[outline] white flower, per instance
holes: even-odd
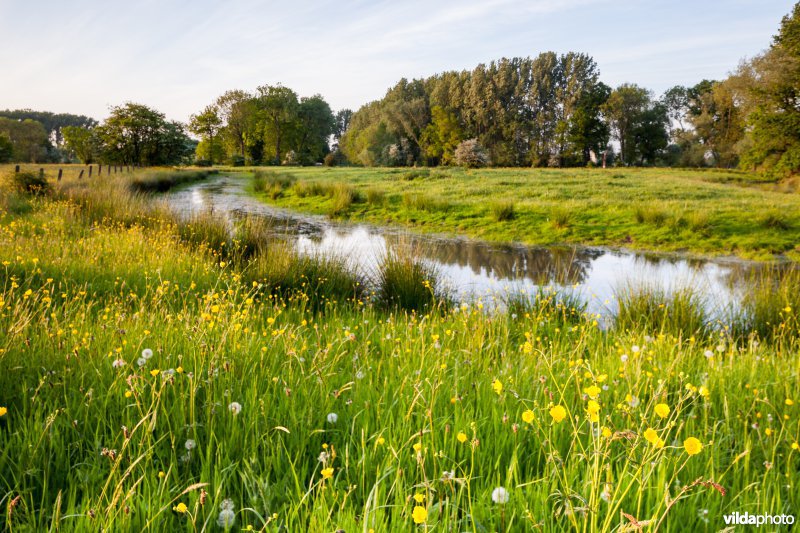
[[[360,380],[364,378],[364,372],[359,370],[355,375],[356,379]]]
[[[141,357],[137,359],[137,365],[140,367],[144,366],[147,362],[147,361],[145,358]]]
[[[228,499],[223,500],[220,505],[220,508],[224,510],[233,510],[235,507],[234,503],[232,499],[228,498]]]
[[[509,500],[509,494],[507,490],[503,487],[496,487],[492,492],[491,498],[494,503],[499,504],[506,504]]]
[[[638,345],[634,345],[631,347],[631,351],[634,353],[638,353],[640,352],[640,348]]]
[[[126,364],[124,360],[120,359],[115,359],[112,363],[112,367],[116,369],[123,367]]]
[[[630,401],[629,399],[628,404],[631,406],[629,407],[635,408],[639,405],[640,401],[637,396],[631,396]]]
[[[713,357],[714,354],[713,353],[711,350],[705,350],[704,355],[705,357],[709,359]]]
[[[327,462],[329,458],[329,455],[327,451],[322,451],[318,457],[318,461],[323,464]]]
[[[646,334],[644,338],[646,343],[649,343],[654,341],[654,338]]]
[[[629,357],[627,354],[623,354],[620,358],[621,362],[623,363],[627,363],[629,359]]]
[[[338,415],[335,413],[331,412],[330,414],[329,412],[326,418],[328,423],[333,424],[335,424],[338,420]]]
[[[717,346],[716,350],[721,353],[725,351],[725,346],[722,344],[721,344]]]
[[[196,441],[192,439],[188,439],[185,443],[185,448],[190,451],[196,447]]]
[[[171,377],[172,376],[176,373],[175,369],[171,369],[173,368],[165,370],[162,373],[162,377],[167,378]]]
[[[149,359],[153,356],[153,352],[151,349],[147,348],[143,350],[142,349],[141,355],[145,360]]]
[[[237,402],[231,402],[228,406],[229,412],[230,410],[232,414],[237,415],[241,412],[242,408],[241,404]]]

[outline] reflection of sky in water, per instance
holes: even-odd
[[[266,216],[273,220],[276,235],[293,241],[302,254],[337,254],[367,273],[374,272],[387,247],[412,245],[414,252],[437,269],[441,281],[459,301],[481,301],[491,307],[510,292],[534,293],[540,287],[549,286],[567,289],[586,301],[590,312],[606,315],[615,310],[614,293],[626,287],[644,285],[668,291],[690,286],[704,295],[711,312],[735,302],[740,295],[740,281],[750,270],[746,263],[691,260],[667,256],[649,256],[628,252],[581,248],[543,248],[495,245],[471,240],[416,236],[399,229],[379,229],[372,226],[334,223],[324,218],[293,213],[264,204],[243,194],[243,180],[222,177],[190,186],[169,194],[168,201],[172,207],[187,213],[209,210],[232,217],[248,214]]]

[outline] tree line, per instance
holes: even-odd
[[[342,159],[358,165],[430,165],[474,163],[501,166],[580,166],[595,164],[740,167],[780,177],[800,171],[800,2],[783,19],[769,50],[739,65],[738,69],[724,80],[703,80],[692,87],[674,86],[658,97],[645,88],[629,83],[612,88],[601,82],[597,65],[589,55],[570,52],[561,56],[549,51],[534,58],[501,59],[468,71],[450,71],[424,79],[400,80],[382,99],[367,104],[354,113],[338,147]]]
[[[133,102],[111,108],[109,117],[101,123],[85,116],[27,111],[0,111],[0,162],[64,160],[149,165],[192,163],[202,165],[348,164],[369,166],[458,165],[475,166],[563,167],[609,164],[619,165],[745,168],[780,177],[800,171],[800,1],[784,19],[768,50],[743,63],[724,80],[703,80],[691,87],[674,86],[659,96],[633,83],[612,88],[601,81],[597,63],[587,54],[546,52],[534,57],[503,59],[465,71],[450,71],[422,79],[401,79],[382,99],[368,103],[355,112],[345,109],[335,113],[322,96],[299,97],[295,91],[280,84],[258,86],[254,92],[230,89],[184,123],[166,120],[161,112]]]

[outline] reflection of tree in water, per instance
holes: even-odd
[[[554,283],[565,285],[579,283],[584,280],[591,262],[603,254],[602,250],[579,249],[567,247],[555,248],[536,248],[520,246],[503,246],[464,240],[418,238],[414,248],[427,258],[448,265],[456,265],[469,268],[477,275],[485,274],[500,279],[528,279],[539,286]],[[387,236],[388,246],[397,246],[403,237]]]

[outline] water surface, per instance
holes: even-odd
[[[500,245],[471,239],[413,234],[400,228],[331,221],[325,217],[297,213],[265,204],[247,195],[244,189],[247,180],[237,177],[221,176],[187,186],[166,195],[171,207],[187,215],[209,210],[233,219],[244,216],[261,216],[271,218],[276,238],[287,240],[303,253],[344,255],[359,268],[372,272],[389,247],[411,246],[422,259],[435,268],[440,281],[459,302],[494,306],[511,292],[520,291],[529,295],[542,288],[560,289],[574,294],[587,303],[587,311],[606,317],[616,311],[614,293],[627,287],[645,284],[669,291],[688,286],[703,294],[710,313],[717,314],[740,301],[747,280],[759,264],[733,259],[700,259],[671,254],[656,254],[592,247],[534,247],[519,245]]]

